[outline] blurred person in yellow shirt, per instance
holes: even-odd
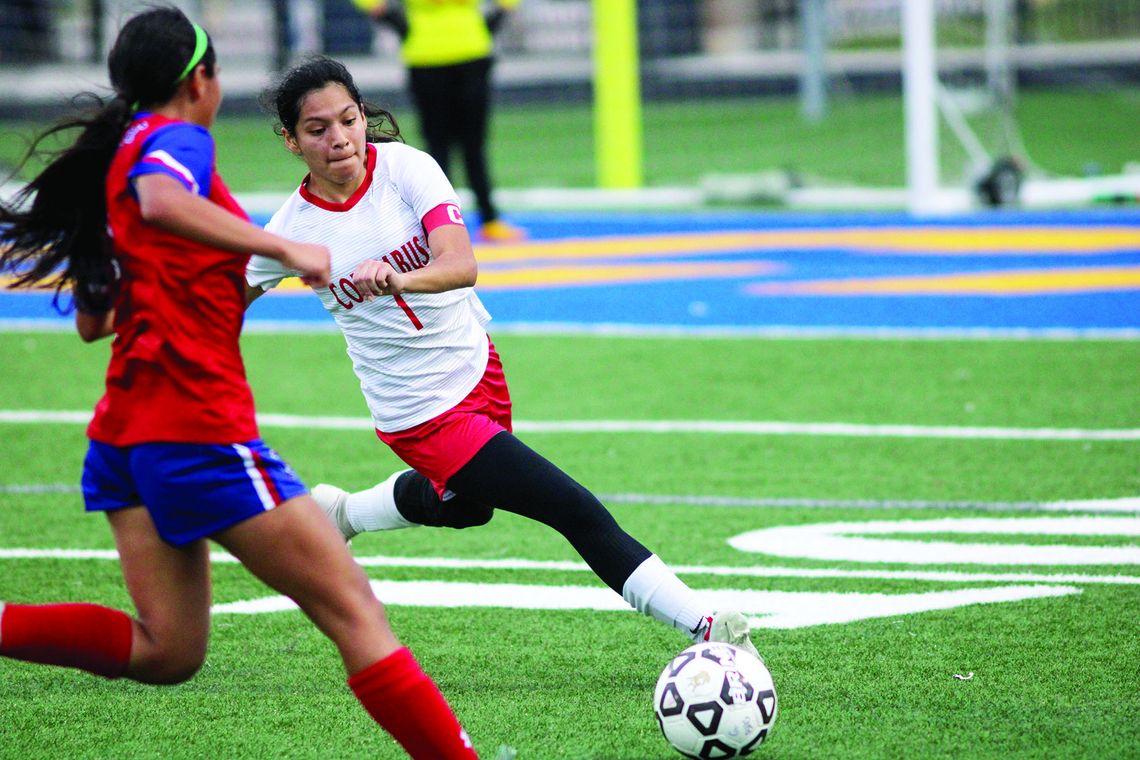
[[[418,115],[427,150],[450,177],[450,153],[457,144],[461,149],[468,183],[476,199],[480,222],[476,237],[487,242],[509,242],[525,239],[525,231],[501,219],[492,199],[492,186],[486,153],[491,101],[491,71],[493,63],[493,36],[520,0],[407,0],[353,0],[354,4],[376,21],[393,29],[401,38],[401,57],[408,70],[409,90]]]

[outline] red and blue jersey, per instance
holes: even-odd
[[[258,439],[252,399],[239,349],[239,336],[245,311],[244,272],[249,257],[198,243],[160,229],[143,220],[133,183],[141,175],[162,172],[241,219],[248,219],[215,170],[213,141],[206,129],[193,124],[146,113],[139,114],[125,131],[106,178],[108,231],[120,271],[120,286],[115,305],[114,338],[105,391],[87,432],[90,439],[118,446],[155,442],[218,444]]]

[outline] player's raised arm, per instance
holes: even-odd
[[[142,218],[150,224],[191,240],[238,253],[260,255],[280,261],[300,273],[305,281],[318,287],[327,286],[329,274],[329,252],[324,246],[294,242],[268,232],[228,212],[201,196],[191,192],[170,176],[156,173],[138,177],[135,182]]]

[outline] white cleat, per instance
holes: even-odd
[[[347,502],[348,492],[335,486],[323,483],[315,486],[311,491],[311,495],[321,509],[333,522],[344,537],[346,541],[350,541],[359,532],[351,526],[347,516]]]
[[[698,643],[705,642],[720,642],[730,644],[746,651],[759,659],[763,660],[750,638],[750,625],[744,615],[736,611],[729,610],[715,613],[707,617],[694,633],[694,641]]]

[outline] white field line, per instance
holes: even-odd
[[[618,494],[599,494],[597,498],[608,504],[631,504],[766,508],[776,507],[822,509],[911,510],[955,510],[978,511],[1130,513],[1140,512],[1140,497],[1107,499],[1070,500],[1047,502],[1006,502],[847,499],[760,498],[622,493]]]
[[[688,495],[668,495],[631,493],[609,494],[596,494],[605,504],[668,505],[713,507],[840,509],[891,510],[926,510],[1049,513],[1057,512],[1094,513],[1140,513],[1140,497],[1034,502],[1030,501],[1014,502],[847,499],[764,498]],[[40,484],[0,484],[0,494],[81,493],[80,485],[60,483]]]
[[[495,334],[652,338],[819,340],[843,339],[866,340],[980,340],[1027,341],[1046,340],[1063,342],[1089,340],[1132,341],[1140,340],[1140,328],[1018,327],[914,327],[769,325],[765,326],[543,322],[495,322]],[[336,332],[339,328],[330,320],[273,320],[248,319],[243,327],[244,332],[283,334]],[[0,332],[70,332],[74,330],[73,322],[65,319],[0,318]]]
[[[1010,583],[1140,585],[1140,576],[1096,574],[1004,573],[973,573],[954,571],[851,570],[742,566],[673,565],[672,569],[679,575],[704,575],[733,577],[923,581],[957,583],[970,582],[993,583]],[[519,559],[482,560],[478,559],[396,557],[382,556],[356,556],[357,563],[364,567],[497,570],[539,572],[592,572],[585,563],[572,561],[546,561]],[[118,560],[116,550],[0,548],[0,560],[58,559],[69,560]],[[238,561],[226,552],[212,552],[210,556],[214,563],[234,564]]]
[[[748,589],[695,589],[714,609],[735,609],[749,615],[750,625],[756,629],[796,629],[819,625],[838,624],[969,606],[1066,596],[1081,593],[1082,589],[1070,586],[1038,585],[993,586],[914,593],[884,593],[785,591]],[[467,607],[490,607],[541,610],[587,610],[632,612],[619,595],[599,584],[592,586],[556,586],[490,583],[373,580],[371,586],[376,596],[391,605],[458,608]],[[259,614],[298,610],[297,605],[286,596],[271,596],[213,605],[212,614]]]
[[[854,339],[859,340],[992,340],[1015,341],[1045,340],[1054,341],[1105,340],[1126,341],[1140,340],[1140,329],[1132,327],[1110,328],[1046,327],[911,327],[766,325],[762,326],[638,324],[554,322],[497,322],[493,332],[522,335],[556,335],[645,338],[706,338],[804,340]],[[258,329],[270,332],[274,331],[270,324]]]
[[[1076,568],[1140,566],[1140,519],[1135,516],[1073,516],[996,517],[940,517],[932,519],[893,519],[780,525],[750,530],[730,537],[726,543],[739,551],[760,556],[805,559],[826,563],[851,562],[862,564],[961,567],[989,569],[1014,566],[1019,568],[1027,566]],[[1064,541],[1055,541],[1047,545],[1012,543],[978,543],[938,540],[910,540],[904,537],[949,534],[958,536],[997,535],[1011,538],[1032,535],[1056,537],[1065,536],[1079,537],[1108,536],[1133,539],[1128,546],[1069,545]]]
[[[934,426],[891,424],[822,423],[770,421],[741,422],[721,421],[588,420],[584,421],[516,421],[515,432],[537,434],[695,434],[832,436],[867,438],[908,438],[986,440],[1118,441],[1140,441],[1140,429],[1029,428]],[[269,428],[373,430],[373,421],[363,417],[313,416],[276,414],[258,414],[258,425]],[[86,411],[0,410],[0,423],[19,424],[87,424],[92,413]]]
[[[8,484],[0,485],[0,493],[5,494],[39,494],[62,493],[81,493],[81,486],[74,484],[50,483],[44,484]]]

